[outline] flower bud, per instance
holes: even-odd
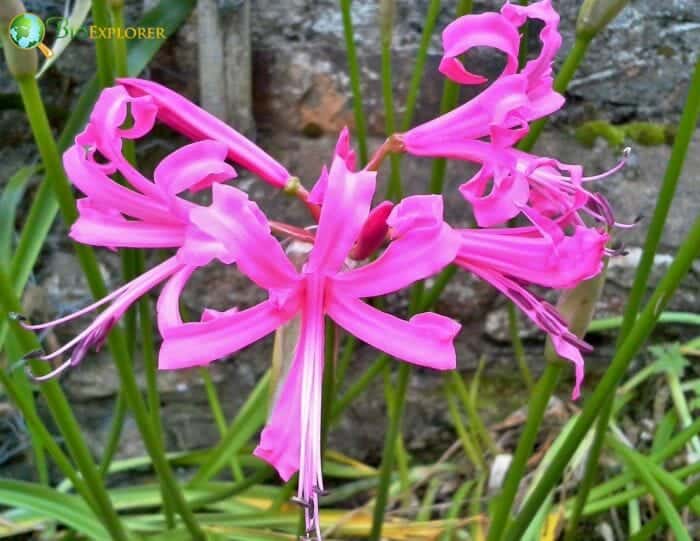
[[[32,77],[37,73],[38,65],[37,52],[33,49],[21,49],[12,43],[9,36],[9,25],[13,18],[21,14],[26,12],[24,6],[20,0],[0,0],[0,39],[10,74],[17,79],[25,77]]]
[[[577,37],[590,40],[598,34],[619,12],[628,2],[628,0],[585,0],[579,11],[576,28],[576,33]]]
[[[606,275],[606,268],[601,273],[589,280],[582,282],[572,289],[563,291],[559,298],[556,308],[559,313],[566,321],[571,332],[580,338],[584,336],[594,314],[596,304],[602,292]],[[559,359],[550,340],[548,338],[545,350],[545,357],[548,362],[553,362]]]

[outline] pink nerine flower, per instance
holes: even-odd
[[[227,249],[241,271],[270,294],[266,301],[245,310],[224,312],[205,322],[181,324],[176,302],[159,305],[159,326],[164,339],[158,365],[165,370],[206,364],[236,352],[266,335],[297,315],[301,321],[301,330],[294,358],[255,454],[273,465],[285,481],[299,470],[298,499],[304,504],[308,529],[320,535],[318,518],[318,493],[323,490],[320,443],[322,382],[324,363],[324,315],[328,316],[340,326],[367,343],[396,357],[420,366],[442,370],[455,368],[454,338],[460,326],[451,319],[432,313],[419,314],[406,321],[376,309],[359,299],[390,293],[431,275],[455,259],[460,236],[442,221],[442,199],[438,196],[414,196],[406,199],[393,208],[387,220],[392,240],[381,256],[367,265],[350,270],[345,267],[345,262],[366,221],[375,189],[376,173],[365,171],[353,172],[340,146],[327,175],[323,175],[312,195],[323,203],[313,248],[301,272],[297,272],[278,241],[271,235],[269,225],[259,209],[243,192],[231,187],[215,185],[212,206],[191,211],[191,219],[202,231],[219,240]],[[188,270],[177,273],[166,286],[171,300],[178,294]]]
[[[518,215],[522,207],[526,206],[552,218],[570,215],[580,210],[609,225],[615,224],[609,205],[601,194],[588,191],[583,184],[587,181],[601,179],[615,172],[624,164],[624,160],[609,172],[593,177],[583,177],[581,166],[564,164],[550,158],[542,158],[511,148],[515,143],[527,134],[530,122],[554,112],[564,104],[564,98],[553,89],[552,62],[561,44],[558,28],[559,17],[552,7],[550,0],[541,0],[525,7],[508,3],[497,13],[464,16],[451,23],[443,33],[444,54],[439,70],[452,80],[464,84],[485,83],[486,79],[465,69],[458,57],[472,47],[481,46],[494,47],[506,54],[506,65],[497,80],[472,100],[450,112],[397,136],[406,152],[417,156],[451,158],[482,164],[476,175],[462,186],[460,191],[473,207],[477,223],[484,228],[501,224]],[[530,61],[518,73],[519,29],[529,17],[544,22],[539,37],[543,47],[538,56]]]
[[[580,351],[591,351],[591,347],[581,340],[568,329],[568,324],[553,306],[539,299],[525,288],[523,283],[557,289],[567,289],[595,276],[602,271],[605,248],[608,237],[607,232],[575,225],[570,235],[565,235],[560,225],[529,210],[534,226],[512,228],[472,229],[461,230],[462,243],[455,263],[491,284],[514,302],[539,328],[548,333],[558,354],[575,365],[575,385],[572,395],[574,399],[578,398],[583,378],[583,359]]]
[[[79,217],[71,227],[70,236],[81,243],[110,248],[172,248],[177,250],[175,255],[97,302],[75,313],[48,323],[33,325],[22,323],[27,329],[36,330],[50,328],[86,314],[108,303],[108,307],[84,330],[66,344],[50,354],[34,353],[36,357],[48,361],[72,350],[68,360],[48,374],[37,379],[47,379],[80,362],[90,348],[99,349],[111,328],[137,299],[173,275],[185,271],[191,273],[196,267],[207,264],[215,257],[229,264],[228,255],[217,240],[198,230],[190,220],[190,212],[198,206],[178,196],[186,190],[193,192],[236,177],[236,171],[225,161],[229,150],[224,142],[203,140],[182,147],[164,158],[155,169],[152,180],[144,176],[123,157],[122,141],[140,138],[151,130],[158,115],[158,107],[151,96],[131,96],[124,87],[117,85],[102,92],[91,114],[89,122],[83,132],[76,137],[76,143],[65,152],[63,161],[67,176],[86,197],[78,200]],[[122,185],[110,177],[118,173],[129,185]]]

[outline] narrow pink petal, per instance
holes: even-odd
[[[595,276],[602,271],[605,246],[608,239],[608,234],[590,228],[576,227],[572,235],[563,237],[560,241],[555,242],[540,235],[534,236],[529,233],[521,236],[507,229],[469,229],[461,231],[462,240],[458,260],[491,269],[526,282],[556,289],[562,289],[574,287],[579,283]]]
[[[175,92],[154,82],[133,78],[126,78],[118,80],[134,95],[150,95],[158,106],[158,119],[172,128],[195,140],[210,139],[219,141],[227,145],[229,158],[258,175],[267,182],[279,188],[284,187],[292,175],[280,164],[259,147],[222,121]]]
[[[285,481],[299,469],[299,495],[303,501],[309,501],[315,494],[314,487],[323,488],[321,473],[320,441],[321,435],[320,424],[324,359],[323,298],[323,280],[310,277],[302,311],[300,333],[293,361],[267,423],[254,454],[274,466]]]
[[[155,183],[171,196],[182,192],[188,189],[193,192],[210,187],[214,183],[223,182],[236,177],[236,171],[226,162],[227,148],[223,143],[211,140],[204,140],[183,146],[167,156],[159,163],[154,172]]]
[[[299,470],[300,460],[301,434],[301,382],[304,360],[300,354],[295,356],[265,427],[261,433],[259,442],[252,454],[273,466],[277,471],[280,477],[286,482]]]
[[[180,270],[173,275],[163,287],[159,296],[157,303],[157,322],[160,333],[164,335],[168,330],[183,324],[180,311],[180,297],[185,286],[195,269],[195,267],[189,266],[183,266]]]
[[[528,107],[530,102],[527,93],[528,87],[527,79],[521,76],[513,75],[498,80],[474,98],[453,110],[418,126],[400,136],[408,153],[423,156],[443,156],[445,152],[444,145],[450,143],[465,143],[477,139],[490,136],[495,126],[505,129],[519,127],[522,123],[521,117],[515,116],[511,113]]]
[[[77,188],[95,202],[112,207],[122,213],[131,217],[154,222],[175,222],[173,216],[163,204],[118,184],[97,167],[90,163],[85,157],[85,150],[74,144],[63,154],[63,163],[67,176]]]
[[[376,182],[376,173],[365,171],[354,173],[350,172],[344,159],[337,155],[333,160],[329,173],[314,246],[307,265],[307,271],[314,272],[322,269],[330,273],[338,271],[342,266],[358,236],[368,216]]]
[[[461,326],[453,320],[442,315],[431,313],[419,314],[406,321],[376,309],[357,299],[342,295],[331,293],[327,302],[327,313],[339,325],[363,341],[388,354],[416,365],[441,370],[454,369],[456,365],[456,356],[453,341]]]
[[[443,221],[443,201],[441,196],[435,195],[406,197],[394,208],[386,223],[391,227],[394,239],[380,257],[367,265],[345,272],[341,272],[333,277],[333,288],[342,294],[354,297],[367,297],[381,295],[401,289],[416,281],[432,276],[454,260],[461,242],[459,235]]]
[[[506,65],[501,76],[511,74],[517,70],[520,36],[515,26],[504,16],[494,13],[484,13],[477,15],[467,15],[459,18],[448,25],[443,32],[442,36],[444,51],[444,55],[440,65],[440,71],[455,82],[466,84],[480,84],[486,82],[487,78],[468,72],[457,58],[473,47],[493,47],[506,54]]]
[[[93,207],[92,201],[88,198],[83,198],[78,200],[79,217],[71,227],[70,236],[73,240],[84,244],[107,247],[111,249],[124,247],[133,248],[166,248],[179,247],[185,240],[185,226],[181,225],[165,223],[159,224],[129,220],[118,214],[108,213]]]
[[[216,183],[213,187],[213,204],[209,207],[197,207],[190,212],[190,220],[202,231],[220,242],[227,251],[231,261],[235,260],[240,270],[264,289],[291,288],[300,280],[293,265],[286,256],[279,242],[270,232],[269,224],[257,205],[249,200],[247,194],[235,188]]]
[[[576,381],[573,396],[577,398],[583,377],[583,360],[580,349],[584,348],[590,351],[592,348],[573,334],[564,320],[552,306],[539,299],[514,280],[482,266],[469,263],[459,259],[457,263],[489,283],[514,302],[531,321],[550,336],[557,352],[561,356],[571,361],[575,365]]]
[[[235,353],[272,332],[294,316],[296,307],[294,301],[282,306],[276,299],[270,299],[250,308],[225,315],[212,320],[203,322],[185,323],[179,326],[163,329],[163,341],[159,356],[159,368],[167,370],[206,365],[216,360]]]

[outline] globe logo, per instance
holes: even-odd
[[[42,43],[45,35],[45,27],[44,23],[40,17],[32,13],[24,13],[14,17],[11,21],[9,27],[9,36],[12,43],[17,47],[24,50],[38,48],[47,58],[53,55],[51,49]]]

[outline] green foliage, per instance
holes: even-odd
[[[667,144],[672,144],[676,131],[674,126],[648,122],[632,122],[614,125],[606,121],[600,120],[587,121],[576,129],[575,135],[581,144],[592,147],[597,138],[602,138],[612,147],[618,149],[622,147],[627,140],[645,146],[657,146]]]

